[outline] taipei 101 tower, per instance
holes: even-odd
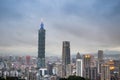
[[[40,68],[45,68],[45,31],[43,22],[41,22],[39,31],[38,36],[38,56],[37,67]]]

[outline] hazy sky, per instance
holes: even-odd
[[[99,49],[111,51],[120,51],[120,0],[0,0],[0,54],[2,53],[6,53],[13,54],[11,53],[18,54],[29,54],[36,55],[37,57],[38,45],[37,47],[38,41],[38,30],[40,27],[41,18],[42,18],[45,26],[44,27],[46,30],[46,55],[61,55],[62,51],[62,41],[70,41],[71,47],[71,54],[74,54],[78,52],[83,53],[96,53]]]

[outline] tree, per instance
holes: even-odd
[[[61,78],[58,80],[68,80],[65,78]]]
[[[87,80],[85,78],[78,76],[70,76],[69,75],[68,80]]]
[[[75,76],[70,76],[67,78],[61,78],[58,80],[88,80],[90,79],[86,79],[82,77],[78,76],[73,75]]]

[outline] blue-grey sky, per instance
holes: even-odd
[[[18,54],[24,54],[37,55],[37,51],[38,45],[37,47],[38,39],[38,30],[40,27],[41,18],[42,18],[45,26],[44,27],[46,30],[46,55],[61,55],[62,51],[62,41],[66,40],[71,42],[71,54],[77,53],[78,51],[81,53],[96,53],[98,49],[106,50],[111,51],[120,51],[120,4],[120,0],[0,0],[0,53],[8,53],[13,54],[11,53]]]

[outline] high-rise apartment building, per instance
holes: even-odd
[[[101,80],[110,80],[110,68],[108,64],[102,64],[101,67]]]
[[[63,65],[62,70],[62,76],[65,77],[66,75],[66,66],[71,63],[70,56],[70,42],[68,41],[63,41],[62,52],[62,67]]]
[[[82,59],[77,59],[76,62],[76,76],[80,76],[83,77],[83,64]]]
[[[97,67],[90,67],[90,78],[88,79],[93,80],[97,80]]]
[[[92,56],[90,54],[86,54],[84,55],[83,56],[83,76],[86,78],[90,78],[90,73],[91,61]]]
[[[38,35],[38,58],[37,67],[40,68],[44,68],[45,66],[45,32],[44,25],[45,24],[41,23]]]
[[[89,54],[85,54],[84,56],[83,54],[83,62],[84,66],[83,64],[84,68],[86,68],[91,66],[91,57],[93,57]]]

